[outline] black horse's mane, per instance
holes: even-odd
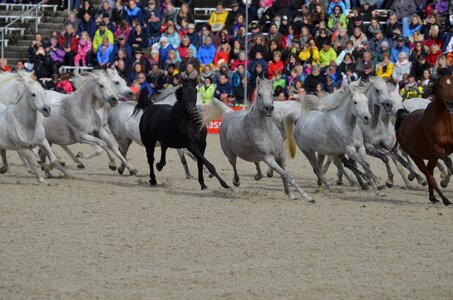
[[[139,111],[145,110],[152,102],[150,101],[149,96],[148,90],[147,88],[143,88],[139,93],[139,97],[137,102],[134,108],[132,116],[133,116],[137,115]]]

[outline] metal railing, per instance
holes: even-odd
[[[41,4],[42,6],[44,2],[44,0],[35,5],[35,6],[29,9],[19,16],[10,22],[5,26],[1,28],[1,58],[4,58],[4,54],[5,42],[4,44],[6,30],[21,19],[21,18],[30,13],[34,11],[35,11],[35,32],[38,32],[38,23],[39,25],[38,16],[38,12],[40,8]]]

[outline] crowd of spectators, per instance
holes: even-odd
[[[243,2],[233,1],[228,11],[222,2],[218,2],[207,23],[196,27],[192,1],[153,0],[103,1],[99,9],[95,9],[89,0],[71,1],[76,8],[60,32],[54,32],[46,38],[37,32],[29,48],[29,61],[17,63],[32,68],[38,78],[51,77],[53,83],[61,66],[92,66],[96,68],[116,68],[134,92],[146,87],[152,94],[179,84],[181,72],[197,72],[203,102],[209,102],[213,95],[230,104],[243,104],[246,85],[250,96],[255,86],[256,78],[274,79],[275,98],[279,100],[293,99],[304,93],[320,95],[333,92],[348,80],[366,79],[373,75],[399,85],[403,99],[411,97],[431,97],[433,83],[439,76],[452,74],[453,56],[451,27],[448,19],[451,0],[307,0],[298,8],[293,0],[249,0],[249,35],[245,35],[245,8]],[[383,23],[380,8],[390,9],[390,13]],[[247,62],[244,45],[247,38],[249,51]],[[65,91],[70,91],[65,74]],[[4,70],[4,64],[0,60],[0,69]]]

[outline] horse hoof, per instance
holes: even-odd
[[[258,181],[262,179],[262,175],[260,174],[256,174],[255,176],[254,174],[254,178],[257,182]]]
[[[207,190],[208,188],[206,185],[202,185],[201,188],[201,190]]]
[[[109,169],[113,171],[116,171],[117,169],[116,163],[113,162],[109,164]]]
[[[138,172],[136,169],[133,169],[129,171],[130,175],[133,176],[137,176]],[[157,186],[157,183],[156,184]]]
[[[409,181],[413,181],[415,179],[415,175],[411,173],[407,175],[409,176],[408,177]]]
[[[194,179],[194,178],[191,174],[187,174],[189,175],[186,175],[186,179],[189,180]]]
[[[156,167],[157,171],[160,171],[158,172],[162,171],[162,170],[164,166],[164,165],[159,164],[161,163],[156,163]]]
[[[443,200],[443,204],[446,206],[448,206],[452,204],[448,199],[444,198],[441,200]]]
[[[448,186],[448,182],[446,180],[442,180],[441,182],[440,180],[440,184],[442,188],[446,188]]]
[[[222,187],[226,189],[229,189],[231,187],[225,183],[227,182],[222,181],[220,182]]]
[[[429,201],[434,204],[435,203],[439,202],[436,198],[435,196],[431,196],[433,197],[429,197]]]
[[[60,165],[63,167],[67,166],[66,165],[64,161],[59,161]]]
[[[121,175],[124,173],[125,167],[126,166],[122,165],[118,168],[118,173]]]
[[[157,186],[157,181],[155,180],[151,180],[153,179],[149,180],[149,182],[150,186],[155,187]]]
[[[3,174],[7,172],[8,170],[9,169],[3,166],[1,167],[0,168],[0,174]]]
[[[394,184],[393,180],[389,179],[386,181],[386,186],[389,188],[393,187]]]
[[[422,181],[421,182],[420,184],[423,186],[426,186],[428,184],[426,180]]]
[[[337,180],[336,184],[339,185],[343,185],[344,184],[342,180]]]
[[[240,185],[240,181],[233,181],[234,186],[239,187]]]
[[[84,164],[78,164],[77,167],[79,169],[85,169],[85,168]],[[63,163],[62,166],[64,166]]]
[[[77,158],[84,158],[84,154],[82,152],[78,152],[76,155]]]
[[[273,171],[269,171],[266,173],[268,175],[266,176],[270,178],[273,177]]]
[[[209,174],[208,176],[209,178],[213,178],[215,176],[213,174]]]
[[[317,202],[313,199],[307,199],[306,202],[309,203],[314,203]]]

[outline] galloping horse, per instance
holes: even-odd
[[[134,114],[144,109],[139,125],[141,139],[146,149],[148,162],[150,170],[150,186],[156,186],[157,184],[153,166],[154,160],[154,150],[157,142],[161,142],[161,160],[156,165],[157,170],[161,171],[165,165],[166,151],[168,147],[178,149],[185,148],[197,158],[198,174],[198,180],[202,189],[206,189],[203,176],[203,165],[217,178],[223,188],[229,188],[225,181],[218,175],[214,166],[205,158],[204,154],[206,147],[207,128],[203,123],[196,105],[197,97],[196,83],[191,79],[183,81],[182,86],[177,89],[175,93],[178,100],[174,106],[168,105],[158,105],[150,104],[145,108],[138,105],[147,102],[142,100],[135,106]],[[143,90],[139,93],[141,98],[149,96]]]
[[[398,110],[395,128],[398,141],[402,148],[412,159],[420,170],[427,178],[429,190],[429,200],[433,203],[438,202],[433,192],[434,188],[446,206],[452,204],[441,192],[433,175],[433,171],[439,159],[443,160],[450,171],[453,172],[453,165],[451,159],[447,156],[453,152],[453,76],[440,78],[435,90],[435,99],[429,104],[425,110],[416,110],[411,113],[404,109]],[[425,166],[424,159],[428,160],[428,164]]]

